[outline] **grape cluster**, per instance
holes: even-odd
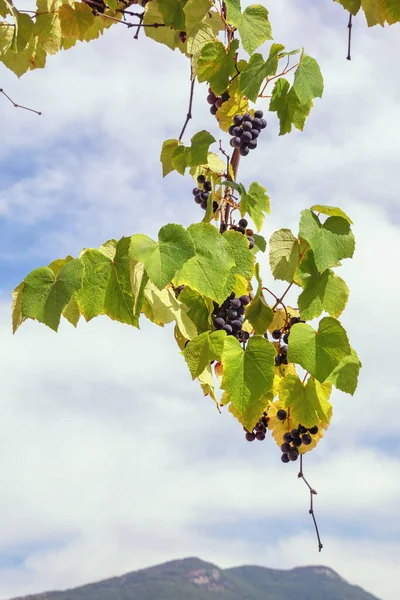
[[[279,351],[275,358],[275,366],[283,365],[287,365],[288,363],[287,355],[288,351],[288,346],[290,331],[291,327],[296,324],[302,322],[302,323],[306,322],[298,317],[292,317],[287,325],[281,330],[275,330],[271,333],[274,340],[280,342]],[[263,337],[268,337],[267,332]]]
[[[214,321],[214,325],[217,330],[222,330],[226,331],[228,335],[233,335],[242,343],[246,342],[249,338],[249,332],[241,330],[244,320],[245,306],[250,303],[250,298],[246,295],[236,298],[233,291],[220,307],[215,301],[214,306],[213,315],[215,316]]]
[[[194,198],[195,202],[200,205],[203,210],[206,210],[207,208],[208,199],[211,193],[212,189],[212,183],[206,180],[206,176],[200,174],[197,178],[197,182],[200,187],[195,187],[192,191]],[[215,200],[213,203],[213,211],[216,211],[218,207],[218,204]]]
[[[312,435],[316,435],[318,432],[318,426],[314,426],[311,428],[307,428],[300,424],[299,424],[297,428],[292,429],[290,432],[286,432],[283,437],[284,442],[281,446],[282,453],[281,458],[282,462],[286,463],[298,460],[299,452],[298,448],[302,445],[309,446],[312,442]]]
[[[259,136],[262,129],[266,128],[267,122],[263,117],[263,111],[256,110],[253,117],[248,113],[241,115],[237,114],[234,118],[234,123],[228,130],[231,136],[230,145],[235,148],[238,148],[241,155],[246,157],[249,153],[249,151],[257,148],[257,139]]]
[[[245,437],[247,441],[251,442],[256,439],[261,441],[265,439],[268,427],[268,423],[269,419],[266,412],[264,412],[263,415],[257,423],[254,429],[250,431],[245,428],[243,428],[245,432]]]
[[[223,103],[227,101],[230,97],[228,92],[224,92],[221,96],[216,96],[211,87],[209,87],[208,90],[209,95],[207,97],[207,102],[211,105],[210,110],[210,111],[212,115],[216,115],[217,111],[221,107]]]
[[[249,229],[247,229],[248,223],[246,219],[242,218],[243,219],[240,219],[237,225],[231,225],[230,228],[243,234],[244,235],[246,235],[249,242],[249,249],[253,249],[255,242],[253,235],[254,234],[253,230]]]

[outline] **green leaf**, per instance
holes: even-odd
[[[198,59],[201,53],[203,46],[207,43],[216,39],[216,35],[208,21],[200,23],[198,27],[198,31],[192,36],[188,36],[187,41],[187,54],[192,57],[192,77],[197,76],[198,63]]]
[[[57,278],[49,267],[44,267],[36,269],[29,274],[24,280],[24,285],[22,289],[22,306],[21,317],[35,319],[45,324],[55,331],[57,331],[59,325],[62,312],[72,297],[81,287],[82,281],[83,268],[80,260],[76,259],[63,266]]]
[[[111,10],[115,12],[117,8],[118,2],[118,0],[104,0],[104,2]]]
[[[233,230],[231,230],[224,233],[223,236],[231,248],[235,261],[235,273],[239,274],[249,281],[253,275],[254,259],[255,260],[253,253],[250,251],[247,239],[243,234]]]
[[[380,12],[380,16],[390,25],[396,23],[400,21],[400,6],[398,0],[380,0],[379,4],[378,4]]]
[[[172,154],[172,165],[180,174],[184,175],[185,171],[188,166],[198,166],[207,163],[210,145],[216,141],[214,137],[209,132],[202,130],[194,135],[191,139],[191,146],[187,147],[180,145],[176,147]]]
[[[299,241],[297,239],[289,229],[282,229],[273,233],[269,242],[270,247],[269,260],[272,273],[275,279],[283,280],[291,283],[294,278],[294,274],[299,263],[300,255]]]
[[[242,193],[240,204],[240,212],[242,217],[248,214],[256,226],[258,231],[260,231],[264,219],[265,213],[270,214],[270,203],[268,195],[266,193],[266,189],[257,182],[253,182],[247,192]]]
[[[212,4],[212,0],[188,0],[184,7],[185,21],[185,25],[184,29],[188,36],[192,36],[196,34],[203,20],[207,16]]]
[[[303,211],[302,210],[299,231],[299,235],[308,242],[314,253],[315,263],[320,273],[333,266],[337,266],[342,259],[352,257],[354,253],[355,245],[354,235],[351,231],[349,222],[345,219],[341,217],[330,217],[322,224],[314,213],[308,209]]]
[[[58,12],[60,20],[62,33],[63,37],[68,38],[77,39],[83,41],[87,31],[94,23],[95,18],[92,11],[92,8],[83,2],[75,2],[73,7],[68,4],[62,4]]]
[[[339,364],[328,377],[327,381],[332,383],[338,389],[349,394],[354,395],[358,384],[358,377],[360,369],[362,365],[357,355],[353,349],[352,351],[352,355],[344,357]]]
[[[273,385],[275,348],[262,336],[250,336],[245,352],[237,340],[231,336],[227,336],[222,354],[223,374],[221,388],[225,390],[222,399],[224,405],[231,403],[230,410],[242,424],[246,428],[251,431],[260,417],[266,405],[266,395],[271,393]]]
[[[334,1],[339,3],[348,11],[355,16],[359,11],[361,6],[361,0],[334,0]]]
[[[276,81],[273,91],[269,107],[269,111],[276,112],[280,121],[280,131],[279,135],[283,135],[290,132],[293,124],[298,129],[302,131],[304,127],[305,121],[313,105],[312,100],[305,104],[301,104],[293,88],[289,89],[290,85],[286,79],[281,78]]]
[[[148,319],[160,326],[173,322],[177,324],[179,331],[188,341],[197,336],[198,331],[195,325],[188,315],[188,309],[185,305],[175,298],[175,294],[171,288],[167,288],[160,290],[149,280],[144,291],[143,312]]]
[[[258,252],[259,251],[265,252],[267,246],[267,242],[263,236],[257,234],[253,234],[254,241],[255,243],[254,247],[252,251],[254,254]]]
[[[76,328],[81,315],[80,311],[79,306],[74,296],[73,296],[67,305],[62,312],[62,316],[68,320]]]
[[[164,141],[160,157],[160,160],[162,164],[163,176],[164,177],[174,170],[174,167],[172,162],[172,158],[173,154],[176,149],[180,144],[179,140],[175,139],[171,139]]]
[[[274,317],[274,313],[265,300],[262,289],[263,285],[259,272],[259,265],[257,262],[255,269],[255,275],[258,282],[258,289],[253,299],[246,309],[246,318],[251,324],[256,334],[260,334],[263,335],[267,330]]]
[[[268,16],[269,13],[265,7],[261,5],[252,5],[247,7],[243,13],[241,13],[240,0],[226,0],[227,14],[227,21],[237,27],[239,32],[244,50],[250,55],[262,44],[266,41],[273,39],[271,27]]]
[[[182,225],[174,224],[168,224],[160,229],[157,243],[144,234],[139,234],[132,236],[130,250],[129,254],[131,259],[142,262],[151,281],[160,289],[164,288],[173,278],[175,274],[195,253],[194,245],[188,232]]]
[[[6,54],[10,49],[13,42],[15,30],[15,26],[11,24],[4,25],[0,23],[0,57]]]
[[[112,258],[100,250],[90,249],[84,251],[79,260],[84,266],[84,276],[81,288],[76,296],[81,312],[87,321],[99,315],[106,315],[113,319],[130,325],[137,326],[137,321],[133,314],[133,298],[130,281],[130,268],[128,255],[131,238],[123,237],[115,246],[114,256]]]
[[[21,53],[9,52],[1,56],[1,60],[7,68],[14,72],[19,77],[20,77],[29,70],[32,70],[38,68],[44,68],[46,61],[46,53],[39,42],[37,37],[32,37],[26,47]]]
[[[315,59],[304,54],[300,59],[300,63],[295,72],[293,87],[293,89],[301,105],[305,105],[317,97],[322,98],[324,86],[323,79],[319,66]]]
[[[256,102],[262,84],[266,78],[272,75],[275,75],[278,67],[279,54],[284,49],[283,45],[274,43],[271,47],[268,59],[265,62],[262,55],[257,53],[251,56],[247,69],[241,73],[240,80],[240,90],[242,94],[248,97],[252,102]]]
[[[296,426],[300,424],[309,428],[321,423],[329,423],[332,408],[329,400],[332,388],[332,384],[328,383],[321,383],[310,376],[305,387],[297,375],[288,374],[280,381],[279,394],[279,398],[283,403],[286,408],[290,408],[290,415],[291,421]]]
[[[164,44],[172,50],[178,49],[182,52],[186,52],[186,43],[182,43],[179,37],[179,30],[164,26],[158,27],[151,27],[145,26],[144,28],[146,36],[150,37],[157,42]],[[146,3],[143,24],[146,25],[151,25],[155,23],[162,25],[165,23],[159,5],[159,0],[152,0]]]
[[[313,205],[310,210],[330,216],[336,216],[341,217],[345,219],[350,223],[348,224],[353,224],[352,220],[350,219],[346,213],[339,208],[338,207],[334,207],[322,205]]]
[[[5,0],[0,0],[0,16],[4,18],[7,16],[8,12],[7,3],[6,4]]]
[[[239,45],[238,40],[233,40],[227,53],[222,41],[217,40],[215,41],[206,43],[202,48],[200,55],[198,58],[197,73],[198,79],[200,83],[205,81],[209,82],[215,94],[221,94],[228,88],[229,78],[236,72],[234,57]]]
[[[185,17],[184,8],[188,0],[158,0],[159,9],[163,17],[163,21],[167,26],[180,31],[185,31]]]
[[[186,285],[179,295],[179,301],[183,303],[187,308],[187,313],[190,319],[194,322],[199,333],[210,330],[209,320],[209,316],[212,311],[212,308],[204,297],[188,287]]]
[[[191,289],[195,290],[200,294],[221,303],[225,300],[226,284],[230,269],[236,265],[234,257],[230,246],[228,242],[213,225],[202,223],[191,225],[188,229],[194,243],[196,252],[194,257],[190,258],[176,275],[173,282],[176,287],[180,285],[188,285]]]
[[[331,317],[325,317],[320,321],[318,333],[309,325],[301,323],[296,324],[291,328],[288,355],[289,362],[294,362],[299,364],[312,375],[321,382],[324,382],[338,365],[343,358],[351,354],[351,349],[346,332],[339,321]]]
[[[62,0],[37,0],[38,12],[36,16],[33,35],[37,36],[40,44],[47,54],[53,55],[62,49],[62,36],[60,19],[58,13],[58,9],[62,4]]]
[[[215,331],[211,333],[207,331],[196,337],[189,342],[182,353],[186,361],[193,379],[199,376],[213,360],[220,360],[227,336],[225,331]]]
[[[328,269],[321,274],[316,270],[308,279],[303,291],[298,298],[298,306],[302,319],[311,320],[319,316],[324,311],[334,317],[338,317],[343,311],[346,305],[349,295],[349,289],[344,280],[335,274],[329,269]]]
[[[19,53],[23,52],[30,40],[32,35],[34,26],[34,22],[28,14],[22,13],[18,13],[18,24],[16,40],[15,51]]]
[[[144,267],[143,263],[132,260],[130,262],[130,282],[134,300],[133,305],[133,315],[135,324],[139,329],[139,319],[144,300],[144,292],[149,279]]]
[[[211,367],[212,366],[208,365],[207,366],[203,373],[199,375],[198,379],[205,396],[211,395],[210,396],[216,404],[218,409],[219,402],[218,404],[218,399],[215,392],[215,387]]]
[[[26,319],[26,317],[23,317],[22,310],[22,306],[23,288],[25,284],[23,280],[13,291],[12,294],[13,301],[12,302],[12,330],[14,335],[18,328]]]

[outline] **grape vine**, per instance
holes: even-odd
[[[303,455],[314,449],[329,426],[332,417],[331,388],[354,395],[361,363],[339,319],[350,295],[346,282],[335,272],[344,260],[353,256],[355,244],[350,217],[341,208],[316,204],[302,211],[297,234],[286,228],[274,232],[268,241],[259,233],[271,210],[267,189],[255,180],[247,189],[238,179],[240,159],[257,149],[267,126],[265,109],[279,120],[279,135],[286,135],[294,127],[302,131],[316,98],[322,98],[324,86],[319,64],[302,49],[289,50],[274,40],[268,11],[263,5],[250,5],[242,12],[239,0],[103,0],[68,1],[39,0],[35,11],[19,11],[10,0],[0,0],[0,60],[19,77],[29,70],[45,67],[47,56],[72,47],[79,41],[93,41],[117,23],[136,30],[134,40],[140,33],[185,55],[190,63],[190,87],[188,111],[179,138],[164,141],[160,157],[163,177],[174,171],[183,176],[189,173],[194,181],[193,198],[203,211],[203,220],[186,228],[179,224],[168,224],[161,228],[156,241],[141,233],[107,241],[99,248],[83,249],[78,258],[67,256],[29,273],[13,292],[12,321],[14,334],[23,321],[34,319],[57,331],[62,317],[76,327],[81,317],[88,321],[100,314],[137,328],[143,316],[160,326],[172,324],[174,337],[193,379],[197,379],[205,395],[214,401],[219,411],[225,407],[240,422],[248,442],[263,441],[269,431],[278,446],[277,456],[285,463],[300,461],[300,475],[310,490],[310,509],[321,550],[322,546],[313,510],[313,490],[303,475]],[[183,139],[192,114],[194,89],[204,83],[204,99],[233,152],[229,157],[219,139],[219,154],[209,150],[217,141],[207,130],[199,130],[185,146]],[[363,6],[369,26],[400,21],[400,1],[385,0],[376,11]],[[289,284],[280,297],[264,285],[259,271],[267,248],[272,278]],[[337,0],[355,16],[361,7],[361,1]],[[286,296],[298,289],[294,308],[286,304]],[[256,51],[270,41],[268,57]],[[307,322],[319,318],[317,330]],[[264,291],[274,298],[273,304],[265,300]],[[138,4],[138,13],[128,9]]]

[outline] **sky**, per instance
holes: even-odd
[[[341,319],[364,365],[355,397],[334,391],[332,424],[325,437],[305,461],[305,474],[318,492],[315,506],[324,548],[319,555],[308,507],[308,490],[297,478],[298,464],[283,465],[274,440],[247,444],[241,427],[227,411],[220,415],[190,376],[170,330],[142,321],[140,331],[101,317],[73,329],[65,320],[57,334],[39,323],[27,322],[12,337],[10,311],[12,289],[34,268],[110,239],[141,232],[154,236],[167,221],[187,225],[203,217],[191,194],[192,180],[173,173],[163,180],[159,158],[162,141],[178,135],[186,116],[190,72],[185,58],[143,37],[134,41],[132,32],[116,25],[101,39],[49,58],[45,70],[28,73],[20,80],[0,66],[0,85],[15,101],[43,111],[41,116],[15,109],[2,96],[0,160],[0,362],[0,598],[76,586],[173,559],[194,555],[223,567],[251,564],[283,569],[322,563],[383,600],[397,600],[399,592],[400,521],[397,514],[400,498],[399,383],[395,371],[400,358],[397,310],[400,286],[396,276],[400,265],[398,147],[400,136],[398,57],[400,48],[399,26],[368,29],[362,14],[354,19],[352,61],[347,61],[347,15],[340,6],[327,1],[270,0],[269,8],[275,41],[291,49],[302,47],[319,62],[326,82],[323,100],[317,100],[303,131],[279,137],[276,114],[267,114],[268,126],[256,151],[241,161],[239,180],[246,185],[256,180],[268,189],[272,208],[262,233],[268,238],[277,229],[290,226],[296,234],[300,211],[317,203],[339,206],[353,219],[357,253],[339,269],[351,290],[349,303]],[[193,116],[184,141],[204,127],[228,145],[227,135],[219,133],[206,103],[207,85],[196,85]],[[262,273],[277,294],[284,288],[268,276],[268,254],[261,258]],[[267,111],[267,100],[257,105]]]

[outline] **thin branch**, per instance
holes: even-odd
[[[196,78],[192,76],[192,67],[191,69],[191,79],[190,94],[188,111],[186,117],[186,119],[178,139],[181,141],[187,126],[189,122],[192,117],[192,106],[193,102],[194,90],[195,80]]]
[[[140,30],[143,23],[144,15],[144,13],[143,12],[139,19],[139,23],[137,27],[136,34],[135,32],[134,39],[136,39],[137,41],[139,34]]]
[[[228,154],[225,151],[222,146],[222,140],[219,140],[219,149],[222,154],[226,157],[227,163],[227,168],[226,172],[227,178],[229,175],[229,168],[230,158]]]
[[[15,108],[19,108],[27,111],[32,112],[40,116],[42,114],[41,112],[36,110],[16,103],[6,94],[2,88],[0,88],[0,93],[4,95]]]
[[[318,542],[318,547],[320,553],[323,546],[321,540],[317,523],[315,516],[314,510],[313,499],[314,495],[317,495],[317,493],[308,482],[304,476],[303,471],[303,455],[300,454],[300,470],[297,477],[302,479],[308,488],[310,493],[310,505],[309,514],[311,514],[313,520],[316,533]]]
[[[274,297],[276,301],[280,302],[278,297],[271,291],[266,287],[262,287],[262,290],[264,290],[271,294]]]
[[[347,60],[351,60],[351,47],[352,27],[352,16],[353,16],[350,12],[348,27],[348,51]]]
[[[288,69],[287,69],[289,62],[289,60],[284,70],[280,73],[276,75],[272,76],[268,78],[267,79],[265,84],[259,95],[259,97],[263,96],[265,90],[267,86],[270,82],[271,81],[285,75],[297,67],[301,63],[297,63]]]

